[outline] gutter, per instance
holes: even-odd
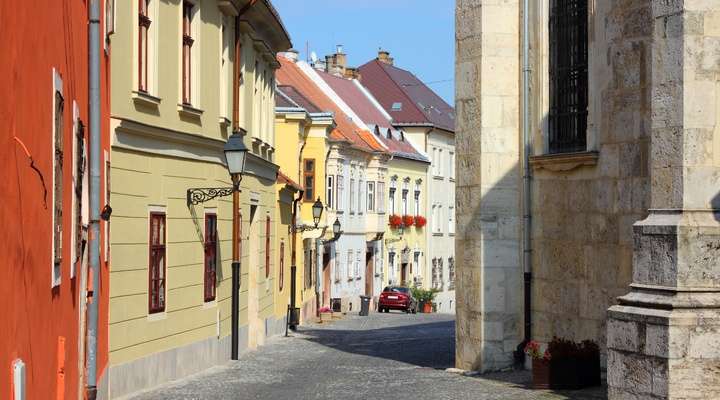
[[[529,103],[530,89],[529,84],[532,70],[530,65],[529,54],[530,47],[529,34],[529,0],[523,0],[523,86],[522,90],[523,102],[523,168],[524,172],[523,179],[523,260],[524,282],[524,338],[516,350],[515,357],[517,362],[524,363],[525,356],[524,348],[527,343],[532,340],[532,300],[531,296],[532,284],[532,173],[530,158],[532,151],[532,138],[530,130],[530,108]]]
[[[89,7],[89,26],[88,30],[89,56],[89,143],[90,150],[89,154],[90,174],[89,190],[90,200],[89,254],[90,284],[87,294],[88,307],[87,316],[87,357],[86,362],[87,376],[85,392],[87,400],[95,400],[97,396],[97,352],[98,348],[97,337],[99,300],[100,236],[99,222],[100,218],[100,197],[101,189],[100,185],[101,129],[100,120],[101,116],[100,83],[100,0],[90,0]]]

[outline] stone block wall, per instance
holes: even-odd
[[[456,311],[457,319],[456,364],[460,369],[491,370],[505,368],[513,364],[512,352],[522,340],[522,278],[520,238],[521,215],[520,208],[521,197],[519,108],[519,0],[494,1],[458,0],[456,17],[457,35],[457,81],[456,104],[457,117],[456,136],[457,171],[456,195],[457,213],[456,258]]]
[[[616,298],[626,293],[632,278],[633,223],[646,217],[650,202],[648,165],[650,132],[650,61],[651,39],[650,0],[625,2],[597,1],[590,7],[588,153],[551,160],[540,156],[534,159],[533,206],[533,286],[532,297],[533,339],[546,342],[557,336],[578,340],[591,339],[597,341],[605,353],[606,309],[616,303]],[[547,88],[545,52],[535,52],[534,57],[534,72],[533,91],[537,92]],[[546,99],[533,112],[536,122],[536,143],[544,143],[548,105]],[[547,9],[533,16],[547,24]],[[535,45],[547,46],[542,37],[534,41]],[[536,146],[536,154],[543,154],[542,146]]]

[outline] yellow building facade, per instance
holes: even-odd
[[[176,379],[228,361],[230,354],[232,222],[233,211],[231,197],[219,197],[197,205],[188,205],[187,192],[190,188],[232,187],[222,151],[226,140],[235,131],[245,131],[244,144],[250,149],[241,185],[240,203],[241,226],[240,349],[253,348],[284,329],[284,306],[279,291],[280,244],[287,239],[276,223],[280,219],[274,125],[274,70],[279,66],[274,55],[290,47],[289,38],[270,2],[260,2],[250,7],[250,1],[129,0],[116,3],[116,25],[113,37],[111,119],[112,144],[109,164],[113,213],[110,231],[110,251],[113,261],[110,273],[110,349],[109,389],[113,398]],[[261,33],[253,26],[263,26]]]

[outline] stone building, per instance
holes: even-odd
[[[720,180],[720,84],[720,3],[713,1],[655,1],[545,0],[533,2],[461,0],[457,1],[457,76],[458,232],[456,248],[458,262],[457,293],[457,363],[459,368],[489,370],[512,366],[518,345],[531,338],[546,343],[554,336],[598,341],[607,367],[610,398],[717,398],[720,394],[719,274],[720,238],[718,187]]]

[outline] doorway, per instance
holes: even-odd
[[[407,279],[408,273],[407,275],[408,269],[408,263],[402,263],[401,266],[401,286],[406,286],[407,284]]]
[[[365,283],[365,295],[372,298],[373,294],[374,288],[373,289],[374,275],[373,267],[374,261],[373,252],[367,250],[366,255],[366,260]]]
[[[331,292],[330,287],[331,283],[330,258],[330,254],[326,251],[323,255],[323,271],[322,269],[323,276],[323,285],[322,302],[322,306],[330,306],[330,300]]]

